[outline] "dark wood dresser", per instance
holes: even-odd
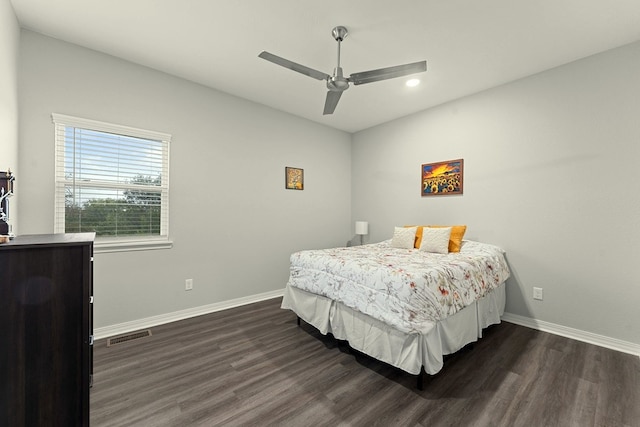
[[[89,426],[89,390],[92,378],[93,312],[93,249],[94,233],[31,235],[19,236],[7,243],[0,244],[0,426]]]

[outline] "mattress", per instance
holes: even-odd
[[[443,254],[426,252],[415,249],[399,249],[391,246],[391,240],[378,243],[355,247],[300,251],[291,255],[289,286],[323,296],[376,319],[406,333],[427,333],[437,321],[443,320],[475,302],[504,282],[510,274],[502,248],[481,242],[464,241],[459,252]]]

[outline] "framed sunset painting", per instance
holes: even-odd
[[[422,164],[421,169],[421,196],[448,195],[459,195],[463,194],[463,159],[452,160],[434,163]]]

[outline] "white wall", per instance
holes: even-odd
[[[174,243],[173,249],[122,253],[97,254],[95,258],[95,327],[99,328],[153,316],[283,289],[288,278],[289,255],[297,249],[343,245],[352,237],[350,221],[350,135],[146,68],[35,33],[23,29],[21,45],[20,119],[21,225],[22,234],[53,232],[53,191],[54,143],[51,113],[55,112],[173,134],[170,157],[170,236]],[[305,186],[304,191],[284,190],[284,166],[304,168]],[[184,280],[194,278],[194,291],[185,292]]]
[[[370,223],[370,242],[391,238],[393,226],[411,223],[468,224],[466,237],[499,245],[506,250],[512,273],[507,289],[507,312],[640,345],[640,280],[636,270],[640,255],[640,199],[638,195],[637,168],[640,163],[640,43],[635,43],[465,98],[355,134],[353,139],[352,164],[353,219],[367,219]],[[462,196],[420,197],[420,173],[421,163],[464,158],[464,192]],[[531,294],[534,286],[544,288],[544,301],[534,301]]]
[[[15,174],[19,174],[18,162],[18,59],[20,32],[19,26],[12,7],[9,0],[0,0],[0,171],[6,171],[9,167]],[[14,232],[18,232],[18,208],[17,203],[19,195],[15,194],[11,201],[11,222]],[[19,190],[19,178],[16,183],[16,190]]]

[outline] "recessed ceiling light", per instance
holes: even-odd
[[[420,84],[420,80],[416,78],[414,78],[407,81],[406,84],[409,87],[414,87]]]

